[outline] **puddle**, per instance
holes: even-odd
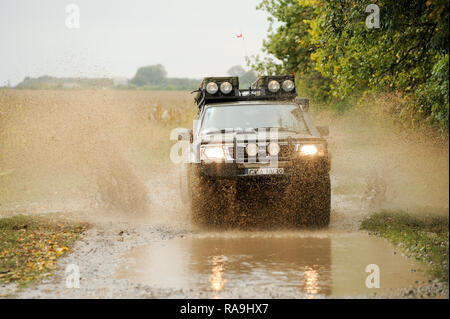
[[[192,290],[215,293],[217,297],[228,292],[227,296],[238,288],[245,298],[245,289],[250,287],[254,290],[280,289],[294,291],[293,297],[303,298],[332,296],[343,297],[377,293],[394,288],[405,288],[418,285],[416,281],[422,282],[427,279],[422,272],[416,271],[418,267],[399,253],[394,253],[394,248],[381,238],[369,236],[363,233],[337,234],[330,236],[324,233],[303,233],[293,232],[225,233],[201,234],[153,243],[135,248],[126,253],[116,275],[117,279],[123,279],[157,288]],[[377,264],[380,270],[380,289],[370,289],[366,287],[366,279],[369,274],[365,271],[368,264]]]

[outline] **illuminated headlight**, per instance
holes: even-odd
[[[280,147],[278,143],[272,142],[270,142],[267,148],[268,152],[271,156],[275,156],[279,154],[280,150]]]
[[[227,82],[223,82],[220,86],[220,91],[224,94],[228,94],[232,91],[232,87],[233,88],[231,83]]]
[[[256,156],[258,152],[258,148],[256,144],[252,143],[250,143],[245,147],[247,148],[245,148],[248,155],[248,156],[252,157]]]
[[[293,81],[291,80],[285,80],[282,85],[282,89],[286,92],[291,92],[295,87],[295,85]]]
[[[280,89],[280,83],[278,81],[274,80],[273,80],[268,83],[268,88],[270,92],[274,93],[279,91]]]
[[[308,144],[310,145],[302,145],[300,148],[300,154],[303,155],[316,155],[318,153],[318,149],[316,145]]]
[[[217,93],[218,89],[218,85],[214,82],[209,82],[206,87],[206,89],[207,93],[212,95],[216,93]]]
[[[201,160],[210,161],[221,161],[225,159],[225,154],[224,149],[222,145],[202,145],[200,149],[200,158]]]

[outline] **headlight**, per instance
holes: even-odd
[[[303,155],[316,155],[318,153],[318,149],[316,145],[302,145],[300,148],[300,154]]]
[[[233,88],[231,83],[227,82],[223,82],[220,86],[220,91],[224,94],[228,94],[232,91],[232,87]]]
[[[203,145],[200,149],[200,158],[201,160],[212,161],[221,161],[225,159],[225,153],[223,147],[224,146],[218,145],[209,146],[207,145]]]
[[[270,142],[267,148],[268,152],[271,156],[275,156],[279,154],[280,150],[280,147],[278,143],[272,142]]]
[[[256,156],[258,152],[258,148],[256,144],[252,143],[249,143],[246,147],[246,151],[248,155],[248,156],[252,157]]]
[[[268,88],[270,92],[274,93],[279,91],[280,89],[280,83],[278,81],[274,80],[273,80],[268,83]]]
[[[295,87],[295,85],[293,81],[291,80],[285,80],[282,85],[283,90],[286,92],[291,92]]]
[[[207,93],[212,95],[216,93],[217,93],[218,89],[218,85],[214,82],[209,82],[206,87],[206,89]]]

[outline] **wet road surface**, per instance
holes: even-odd
[[[158,241],[131,249],[123,255],[123,261],[116,273],[117,279],[122,279],[156,288],[203,291],[208,295],[219,297],[237,296],[236,291],[244,292],[249,288],[260,292],[274,288],[282,291],[290,291],[289,296],[296,298],[346,297],[378,293],[388,293],[391,288],[408,288],[426,280],[426,276],[418,270],[418,266],[395,251],[391,245],[383,239],[362,233],[332,233],[320,231],[290,231],[278,232],[233,232],[192,234],[163,241]],[[378,264],[380,271],[380,288],[366,288],[366,278],[371,274],[365,270],[369,264]]]

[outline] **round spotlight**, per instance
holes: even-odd
[[[272,142],[270,142],[267,148],[268,152],[271,156],[275,156],[279,154],[280,150],[280,147],[278,143]]]
[[[206,89],[207,93],[212,95],[216,93],[217,93],[218,89],[218,85],[214,82],[209,82],[206,87]]]
[[[252,157],[256,156],[258,152],[258,148],[256,144],[252,143],[249,143],[246,147],[246,151],[248,155],[248,156]]]
[[[220,86],[220,91],[224,94],[229,94],[232,90],[233,87],[231,83],[227,82],[223,82]]]
[[[291,80],[285,80],[282,85],[283,90],[286,92],[290,92],[294,90],[295,86],[294,82]]]
[[[279,91],[280,89],[280,84],[278,81],[274,80],[273,80],[268,83],[268,88],[270,92],[275,93]]]

